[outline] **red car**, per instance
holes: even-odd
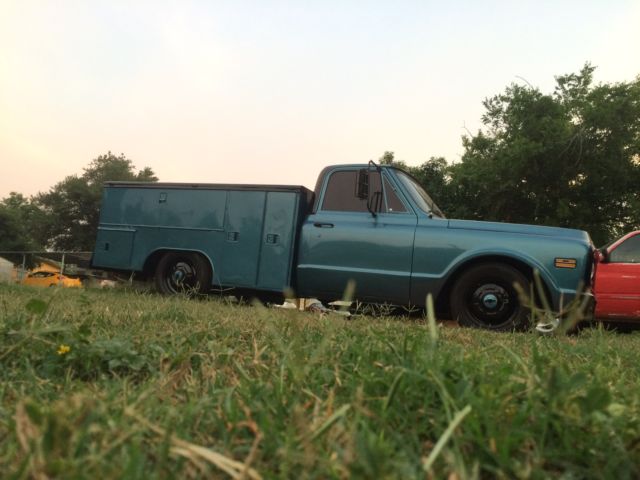
[[[596,303],[594,315],[596,319],[615,321],[640,321],[640,230],[628,234],[604,248],[596,251],[594,268],[593,291]]]

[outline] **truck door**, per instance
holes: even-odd
[[[596,266],[594,288],[594,292],[596,299],[595,317],[605,319],[640,319],[640,232],[614,245],[608,250],[608,258],[606,262],[598,262]]]
[[[356,195],[359,168],[335,169],[327,178],[315,211],[307,217],[302,229],[297,270],[297,293],[303,297],[319,297],[326,300],[340,299],[350,279],[355,281],[356,297],[361,300],[406,304],[409,300],[412,256],[417,217],[395,188],[392,181],[376,170],[369,173],[370,195],[380,192],[379,206],[375,216],[368,210],[367,202]]]

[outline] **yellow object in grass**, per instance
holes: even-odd
[[[65,355],[70,352],[71,348],[71,347],[67,345],[61,344],[58,349],[57,352],[58,355]]]

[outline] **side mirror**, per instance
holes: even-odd
[[[597,261],[601,263],[607,263],[609,260],[609,253],[607,249],[608,248],[603,248],[596,251],[597,256],[596,257]]]
[[[368,199],[369,195],[369,172],[365,169],[361,169],[358,174],[357,182],[356,187],[356,196],[361,199]]]

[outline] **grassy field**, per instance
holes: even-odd
[[[640,477],[640,334],[618,334],[590,328],[570,337],[541,337],[531,333],[501,334],[458,328],[435,328],[422,319],[356,317],[352,319],[231,304],[218,299],[192,300],[121,291],[41,290],[0,284],[0,476],[7,478],[430,478],[636,478]]]

